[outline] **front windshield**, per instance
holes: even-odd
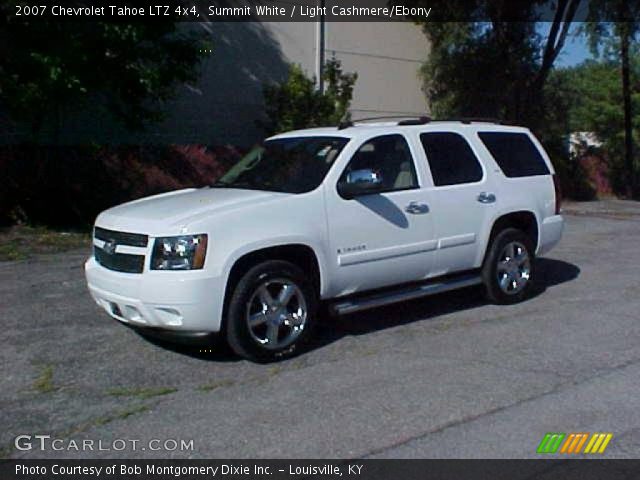
[[[340,152],[348,142],[348,139],[340,137],[293,137],[265,141],[262,145],[256,146],[215,183],[213,187],[224,187],[274,191],[290,193],[303,193],[308,192],[318,187]]]

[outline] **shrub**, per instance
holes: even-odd
[[[354,85],[357,79],[357,73],[343,73],[340,61],[331,58],[324,66],[323,77],[326,83],[325,92],[321,92],[316,89],[315,80],[306,77],[299,65],[291,65],[288,77],[284,83],[277,85],[266,85],[263,89],[265,104],[265,111],[268,121],[261,125],[269,134],[298,129],[322,126],[336,125],[342,120],[349,120],[348,110],[352,99]]]
[[[16,146],[0,148],[0,178],[4,179],[0,194],[0,224],[29,223],[51,226],[70,226],[79,227],[91,225],[99,212],[114,205],[145,196],[182,188],[203,186],[213,182],[241,155],[234,147],[208,147],[200,145],[158,147],[152,146],[94,147],[50,147]]]

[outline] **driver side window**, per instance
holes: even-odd
[[[382,178],[383,192],[389,192],[419,188],[413,159],[406,140],[401,134],[392,134],[373,138],[364,143],[352,157],[340,180],[342,182],[346,181],[348,173],[358,170],[372,170]]]

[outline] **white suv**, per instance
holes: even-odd
[[[94,229],[94,254],[85,265],[88,287],[95,301],[116,319],[149,334],[170,333],[174,337],[203,337],[219,331],[237,354],[253,360],[269,360],[293,354],[310,337],[321,301],[336,315],[483,283],[490,301],[503,304],[524,300],[535,277],[534,257],[550,250],[559,240],[563,229],[557,180],[547,154],[528,129],[483,121],[434,121],[424,118],[390,123],[364,123],[290,132],[274,136],[249,152],[211,187],[181,190],[132,201],[99,214]]]

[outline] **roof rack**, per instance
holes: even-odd
[[[488,117],[455,117],[453,118],[438,119],[435,121],[440,121],[444,122],[447,121],[456,122],[460,122],[464,124],[477,123],[484,123],[505,124],[502,120],[496,118]]]
[[[363,122],[375,120],[398,119],[405,119],[398,122],[398,125],[402,126],[405,125],[419,125],[429,123],[431,120],[431,118],[427,116],[413,117],[410,115],[392,115],[390,116],[383,116],[371,117],[363,118],[355,120],[347,120],[341,121],[338,125],[338,130],[345,129],[354,126],[356,122]]]
[[[423,125],[432,122],[460,122],[464,124],[479,123],[491,123],[503,125],[507,125],[508,123],[499,119],[488,117],[463,117],[436,119],[432,119],[427,116],[412,117],[407,115],[403,116],[395,115],[397,116],[387,116],[371,117],[354,120],[349,120],[341,121],[338,125],[338,130],[342,130],[354,126],[358,122],[389,119],[403,119],[396,124],[400,126]]]
[[[425,124],[429,123],[433,120],[430,117],[426,116],[421,116],[415,119],[409,119],[398,122],[398,126],[424,125]]]

